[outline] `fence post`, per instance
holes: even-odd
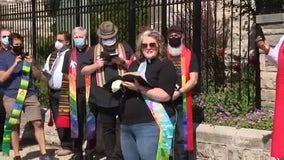
[[[37,34],[36,36],[37,31],[36,24],[36,0],[32,0],[32,41],[33,47],[32,45],[33,51],[33,53],[32,54],[34,59],[37,60],[37,54],[41,54],[40,53],[36,53],[36,40]]]
[[[162,35],[166,35],[165,34],[167,30],[167,0],[162,0],[162,13],[161,17],[162,15],[161,27]]]
[[[198,59],[199,67],[201,63],[201,1],[199,0],[193,0],[193,36],[192,47],[193,51],[196,55]]]
[[[136,15],[135,17],[136,13],[135,2],[134,0],[129,0],[128,3],[129,3],[128,6],[129,7],[128,10],[128,32],[129,30],[128,35],[128,42],[130,46],[134,49],[135,49],[136,33]]]

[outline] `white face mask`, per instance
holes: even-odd
[[[55,44],[55,48],[58,50],[62,49],[64,45],[62,45],[64,44],[58,41],[56,41]]]
[[[107,46],[113,46],[116,42],[116,37],[108,39],[102,39],[102,45]]]

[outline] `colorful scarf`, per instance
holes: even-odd
[[[274,118],[273,128],[272,135],[271,154],[271,156],[279,158],[284,158],[284,141],[283,137],[284,129],[283,125],[284,123],[284,98],[283,100],[284,94],[284,86],[283,88],[284,80],[284,41],[283,41],[280,48],[278,56],[278,68],[276,80],[276,97],[275,101]]]
[[[171,121],[171,120],[166,111],[164,107],[161,103],[151,100],[148,98],[144,96],[145,101],[155,120],[155,121],[159,127],[160,131],[159,136],[158,147],[156,160],[165,160],[169,159],[170,154],[171,150],[172,143],[174,132],[174,126]],[[139,67],[137,72],[146,80],[145,74],[147,66],[146,60],[145,62],[142,62]]]
[[[23,61],[22,68],[22,76],[21,80],[20,85],[16,99],[15,105],[14,105],[11,116],[6,119],[4,130],[3,142],[2,146],[3,154],[9,156],[11,140],[11,133],[16,124],[18,123],[20,118],[22,109],[26,96],[29,84],[31,67],[30,66],[26,61]]]
[[[103,87],[106,82],[105,77],[105,73],[103,67],[99,69],[96,73],[96,78],[97,86]],[[118,56],[123,59],[126,59],[126,56],[124,48],[122,44],[120,43],[119,42],[116,50],[116,53],[118,53]],[[103,51],[103,47],[100,44],[96,45],[96,46],[94,50],[94,60],[100,58],[101,52]],[[119,66],[118,69],[118,75],[122,75],[125,71],[125,69],[121,66]]]
[[[191,91],[188,91],[187,93],[183,95],[182,106],[183,104],[183,118],[184,138],[184,148],[190,151],[194,150],[194,133],[193,124],[192,101],[192,95]],[[190,78],[190,70],[191,54],[192,54],[190,50],[184,46],[183,45],[182,52],[180,57],[181,65],[181,86],[184,87],[186,83]],[[170,56],[169,51],[167,51],[167,55],[169,59],[171,59]]]
[[[72,49],[70,57],[69,70],[68,78],[69,76],[69,100],[70,104],[71,130],[71,137],[74,138],[78,138],[79,134],[79,130],[77,106],[76,80],[77,78],[77,61],[78,63],[77,57],[77,53],[76,49]],[[89,97],[90,89],[91,79],[90,75],[86,75],[85,78],[85,83],[86,91],[85,89],[86,99],[86,139],[88,140],[92,139],[94,134],[95,128],[95,118],[93,114],[91,113],[89,105]]]

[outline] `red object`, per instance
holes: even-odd
[[[283,87],[284,81],[284,42],[282,42],[279,52],[278,57],[278,68],[276,82],[276,97],[275,101],[274,118],[272,134],[271,154],[272,157],[280,158],[284,158],[284,125],[283,127],[284,121],[284,85]]]
[[[192,95],[191,91],[188,91],[186,94],[186,99],[187,117],[187,150],[192,151],[194,150],[194,134],[193,117],[192,105],[193,103],[192,99]],[[190,49],[189,49],[184,46],[183,47],[181,55],[181,61],[184,61],[186,66],[181,68],[185,70],[184,72],[188,74],[185,75],[186,83],[190,78],[190,67],[191,57],[192,53]],[[169,52],[167,49],[167,55],[169,58]]]
[[[56,127],[59,128],[70,128],[70,120],[69,116],[63,116],[59,115],[56,120]]]
[[[220,56],[224,56],[225,54],[225,49],[219,49],[218,52],[219,57]]]
[[[53,115],[50,109],[50,115],[48,123],[48,126],[53,126],[54,122],[53,124]]]

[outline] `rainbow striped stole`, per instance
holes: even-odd
[[[77,68],[77,61],[78,63],[76,47],[71,52],[70,58],[69,69],[68,78],[69,76],[69,97],[70,109],[71,129],[71,137],[74,138],[78,138],[79,134],[79,129],[77,107],[77,95],[76,91],[77,87],[76,88]],[[86,75],[85,77],[86,91],[85,89],[86,103],[86,130],[85,135],[86,133],[86,139],[88,140],[92,139],[94,134],[95,128],[95,118],[93,114],[91,112],[89,106],[89,99],[90,89],[91,79],[90,75]],[[88,50],[89,48],[85,49]]]
[[[194,133],[193,124],[192,101],[192,96],[191,91],[188,91],[187,93],[183,95],[182,103],[183,109],[183,121],[184,141],[184,147],[185,149],[190,151],[194,150]],[[190,78],[190,70],[191,54],[192,54],[190,50],[184,46],[183,45],[182,52],[180,57],[181,65],[181,86],[184,87],[186,83]],[[172,60],[171,59],[171,57],[168,50],[167,49],[167,53],[168,59]]]
[[[96,78],[97,86],[103,87],[106,82],[105,78],[105,74],[103,66],[102,68],[98,69],[98,71],[96,73]],[[126,56],[125,51],[123,45],[124,44],[118,43],[118,45],[116,51],[117,52],[119,57],[123,59],[126,59]],[[103,51],[103,49],[102,45],[98,44],[97,44],[94,49],[94,62],[97,59],[99,59],[102,51]],[[121,75],[124,73],[125,73],[125,69],[121,66],[119,66],[118,69],[118,74]]]
[[[171,120],[166,111],[163,105],[159,102],[157,102],[148,98],[144,96],[143,96],[148,107],[151,112],[151,113],[160,129],[157,154],[156,160],[165,160],[169,159],[170,154],[171,150],[173,137],[174,133],[174,126],[171,121]],[[146,80],[145,74],[147,65],[146,61],[145,61],[140,64],[137,72]]]
[[[29,84],[31,68],[29,64],[24,60],[22,64],[22,75],[19,89],[17,94],[16,101],[13,108],[12,113],[10,117],[7,117],[4,128],[4,132],[2,148],[3,154],[9,156],[11,140],[11,133],[17,123],[18,123],[21,116],[21,113],[26,96]]]

